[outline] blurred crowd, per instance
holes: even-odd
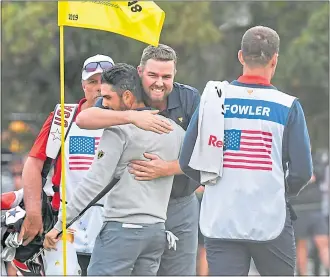
[[[14,153],[7,149],[3,148],[1,150],[1,189],[2,193],[14,190],[18,190],[23,187],[22,186],[22,181],[21,183],[22,176],[22,172],[25,159],[25,155]]]

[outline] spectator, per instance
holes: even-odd
[[[296,240],[297,262],[297,270],[300,275],[307,275],[308,273],[307,269],[308,263],[308,241],[311,239],[316,251],[311,251],[315,262],[315,256],[318,255],[324,267],[328,270],[329,268],[328,229],[326,225],[326,221],[322,213],[322,208],[321,204],[322,200],[322,195],[320,187],[320,183],[322,179],[321,175],[318,172],[318,175],[314,174],[309,183],[300,193],[297,197],[289,199],[297,215],[297,220],[293,222]],[[314,267],[314,270],[317,270],[317,263]]]

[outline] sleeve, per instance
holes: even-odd
[[[29,157],[33,157],[45,161],[47,157],[46,154],[46,148],[49,134],[52,122],[53,117],[53,113],[52,111],[44,123],[29,153]]]
[[[76,188],[73,193],[69,203],[66,208],[67,216],[66,215],[68,223],[80,213],[111,181],[113,179],[116,168],[124,150],[126,142],[126,136],[120,127],[112,127],[108,129],[105,129],[100,141],[97,154],[95,155],[93,163],[80,184]],[[54,227],[58,230],[62,230],[62,214],[59,214],[58,221]]]
[[[189,164],[191,157],[195,144],[197,138],[198,130],[198,122],[199,106],[198,106],[195,111],[189,124],[187,131],[186,131],[179,159],[180,168],[184,173],[187,176],[191,179],[199,183],[200,183],[200,172],[189,167]]]
[[[312,176],[313,170],[310,140],[303,110],[299,102],[296,100],[291,108],[286,129],[283,136],[283,146],[285,161],[288,165],[288,175],[286,179],[286,182],[288,186],[288,191],[290,195],[297,195],[304,186],[308,183]]]
[[[94,106],[95,107],[102,108],[103,109],[107,109],[103,106],[102,102],[103,104],[103,97],[99,97],[96,102]]]
[[[193,115],[197,109],[199,105],[201,96],[200,95],[199,91],[196,89],[194,87],[192,91],[193,93],[192,103],[190,111],[188,111],[189,118],[189,122],[191,120]]]

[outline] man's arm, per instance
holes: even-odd
[[[98,148],[98,152],[95,156],[92,164],[82,181],[77,187],[73,193],[73,196],[68,204],[66,208],[67,215],[66,218],[68,223],[82,211],[112,180],[118,163],[123,152],[126,141],[126,136],[120,128],[121,127],[114,127],[105,130],[100,141]],[[61,232],[62,229],[62,214],[60,214],[58,220],[54,228]],[[102,155],[98,155],[98,153],[104,153]]]
[[[26,245],[31,242],[36,235],[42,233],[43,229],[42,221],[41,204],[42,179],[41,174],[44,163],[46,159],[46,146],[53,116],[52,112],[45,122],[37,138],[36,139],[23,168],[22,177],[22,182],[24,190],[24,203],[26,212],[26,216],[23,223],[19,237],[19,239],[24,239],[23,245]]]
[[[144,157],[150,160],[149,161],[139,160],[132,160],[129,165],[129,172],[133,175],[135,175],[135,179],[141,181],[147,181],[162,177],[168,176],[179,175],[183,174],[179,164],[179,160],[171,161],[164,161],[158,156],[154,154],[144,153]]]
[[[166,173],[167,171],[167,176],[179,175],[184,174],[180,167],[179,160],[174,160],[176,161],[171,161],[167,162],[168,166]]]
[[[201,97],[199,91],[196,89],[193,90],[194,95],[192,104],[191,109],[188,114],[189,114],[190,118],[189,117],[189,122],[191,121],[192,117],[196,110],[198,110],[198,109],[200,102]]]
[[[102,104],[102,98],[97,100],[95,107],[94,107],[81,111],[77,116],[76,123],[80,128],[85,129],[97,129],[108,128],[112,126],[128,124],[133,124],[138,127],[145,130],[154,132],[159,133],[168,133],[174,129],[169,122],[155,115],[160,111],[156,110],[150,110],[141,112],[132,110],[126,111],[116,111],[104,108]]]
[[[299,102],[296,100],[293,105],[290,112],[286,128],[283,139],[286,146],[284,150],[288,165],[289,170],[288,175],[286,179],[290,195],[297,195],[300,191],[311,179],[313,174],[313,170],[310,141],[307,127],[303,110]]]
[[[112,126],[128,124],[132,123],[132,111],[117,111],[106,109],[101,109],[97,107],[91,107],[93,108],[86,109],[82,111],[78,114],[76,119],[76,123],[80,128],[87,129],[97,129],[108,128]]]
[[[42,179],[41,174],[44,163],[44,161],[37,158],[32,157],[28,157],[24,165],[22,173],[22,179],[24,183],[24,203],[27,214],[36,214],[41,215],[41,199],[42,183]]]
[[[184,174],[180,167],[179,160],[171,161],[163,161],[156,155],[145,153],[145,157],[151,161],[147,161],[137,160],[131,161],[130,168],[131,166],[130,173],[135,175],[135,179],[145,181],[167,176],[179,175]],[[180,84],[181,88],[186,93],[182,93],[185,104],[182,104],[189,121],[190,122],[193,114],[199,105],[200,99],[200,95],[197,89],[186,85]]]
[[[200,172],[189,167],[189,163],[191,158],[197,137],[198,133],[198,124],[199,106],[198,106],[193,115],[185,135],[183,144],[179,159],[179,162],[181,169],[184,173],[186,175],[193,180],[199,183],[200,183]]]

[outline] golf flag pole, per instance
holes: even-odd
[[[64,26],[101,30],[116,33],[154,46],[158,46],[161,32],[165,18],[165,12],[156,4],[152,1],[58,1],[58,25],[60,29],[60,77],[61,111],[61,182],[62,214],[62,223],[63,257],[63,275],[67,275],[67,261],[66,244],[67,240],[66,217],[66,195],[65,172],[65,153],[64,149],[65,145],[64,118]]]
[[[64,91],[64,27],[59,25],[60,31],[60,88],[61,110],[61,192],[62,206],[62,227],[63,233],[62,237],[63,245],[63,275],[66,276],[67,270],[67,258],[66,256],[67,252],[66,237],[67,233],[66,226],[66,196],[65,173],[65,146],[64,115],[65,92]]]

